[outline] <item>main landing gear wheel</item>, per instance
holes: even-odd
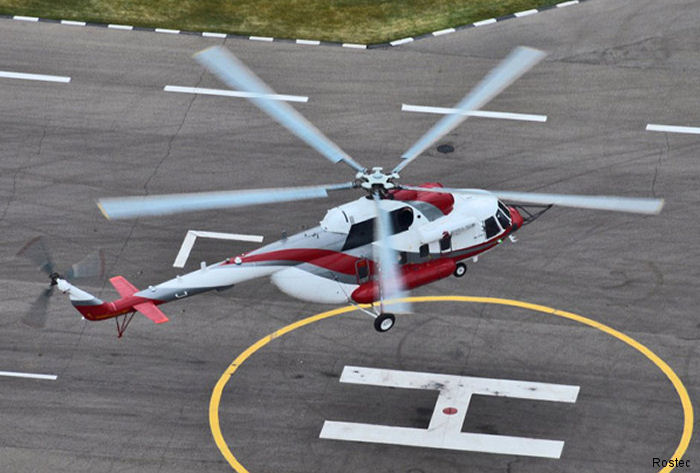
[[[383,313],[376,317],[374,321],[374,325],[375,329],[379,332],[385,332],[389,330],[394,326],[395,322],[395,316],[390,313]]]
[[[466,264],[462,263],[457,263],[456,268],[453,274],[454,274],[455,277],[461,277],[465,275],[467,271],[467,267]]]

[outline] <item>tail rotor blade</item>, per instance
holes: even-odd
[[[373,246],[374,256],[375,261],[379,263],[379,290],[380,302],[383,310],[384,301],[401,299],[406,298],[408,294],[402,283],[400,267],[398,261],[397,253],[389,246],[389,238],[393,232],[391,220],[388,212],[381,207],[381,201],[379,196],[375,193],[373,196],[377,212],[377,217],[375,221],[375,237],[377,241]],[[397,302],[391,306],[391,311],[398,313],[411,313],[411,304],[407,302]]]
[[[41,271],[49,275],[54,272],[54,264],[50,254],[44,242],[44,240],[41,236],[37,236],[28,242],[16,255],[26,258],[34,264]]]
[[[453,108],[458,111],[453,114],[447,115],[440,120],[409,149],[402,156],[403,161],[394,168],[393,172],[399,172],[431,145],[451,131],[466,119],[469,113],[480,108],[520,77],[537,63],[544,58],[545,53],[535,49],[524,47],[519,47],[514,50]]]
[[[48,303],[53,291],[54,286],[53,285],[43,291],[31,305],[29,311],[22,319],[23,323],[33,328],[43,328],[46,323],[48,311]]]
[[[91,278],[103,278],[105,271],[105,259],[103,249],[97,251],[89,254],[80,261],[72,265],[65,275],[66,279],[71,280]]]
[[[227,49],[220,46],[213,46],[194,55],[195,59],[231,88],[253,94],[248,99],[264,112],[321,154],[333,163],[342,161],[358,172],[365,168],[355,161],[298,112],[287,103],[269,97],[277,94]]]

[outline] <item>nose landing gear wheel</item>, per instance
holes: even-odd
[[[379,332],[385,332],[389,330],[394,326],[395,322],[395,316],[390,313],[383,313],[376,317],[374,321],[374,325],[375,329]]]
[[[465,275],[467,271],[467,267],[466,264],[462,263],[458,263],[454,272],[455,273],[453,273],[455,277],[461,277]]]

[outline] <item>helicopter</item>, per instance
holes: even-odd
[[[141,290],[119,275],[109,280],[121,297],[113,301],[104,301],[81,289],[56,272],[49,272],[51,285],[68,295],[74,307],[88,320],[95,321],[116,318],[120,338],[137,311],[156,323],[168,322],[168,317],[159,309],[159,305],[216,289],[221,290],[252,279],[267,277],[285,294],[307,301],[332,304],[353,304],[372,317],[376,331],[385,332],[395,326],[395,314],[411,312],[411,304],[405,301],[407,291],[450,276],[463,277],[467,270],[466,261],[495,248],[507,240],[515,241],[514,234],[554,205],[567,207],[649,214],[659,214],[664,203],[662,199],[552,194],[443,187],[440,183],[430,182],[415,186],[400,183],[400,172],[430,147],[544,58],[545,52],[526,47],[517,47],[456,105],[453,112],[443,117],[401,156],[401,160],[389,173],[380,167],[367,168],[353,159],[278,95],[225,47],[215,46],[194,54],[196,60],[228,86],[241,92],[250,101],[331,162],[345,164],[355,173],[352,180],[328,185],[161,195],[100,198],[96,204],[107,219],[118,219],[157,216],[177,213],[324,198],[331,192],[346,189],[359,189],[364,195],[355,200],[330,209],[317,226],[253,250],[210,265],[203,262],[199,269]],[[189,233],[178,257],[182,268],[195,239]],[[227,234],[208,234],[231,240],[238,237]]]

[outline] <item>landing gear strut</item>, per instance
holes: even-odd
[[[462,263],[457,263],[456,268],[453,273],[455,277],[461,277],[465,275],[467,271],[467,267],[466,264]]]
[[[374,325],[375,329],[379,332],[385,332],[389,330],[394,326],[395,322],[395,316],[390,313],[382,313],[376,317],[374,321]]]

